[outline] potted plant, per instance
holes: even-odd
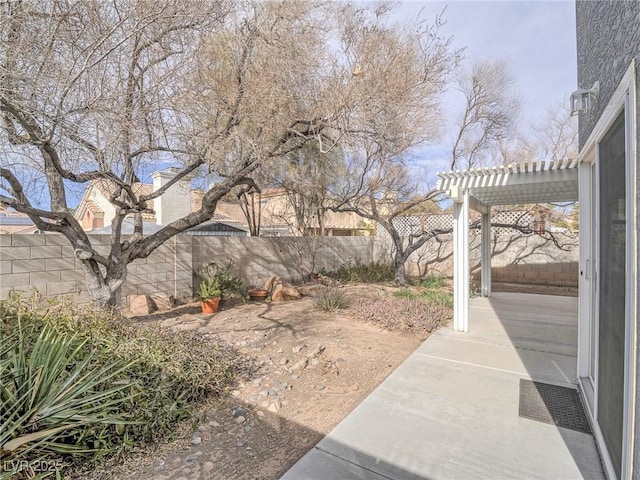
[[[202,313],[215,313],[218,309],[222,294],[221,290],[217,281],[214,277],[208,276],[199,272],[198,277],[200,282],[197,294],[201,302]]]
[[[231,296],[240,295],[243,290],[243,283],[242,279],[231,272],[231,265],[224,267],[220,267],[213,262],[204,266],[195,273],[199,281],[199,288],[197,294],[201,300],[203,313],[214,313],[217,311],[220,301]]]

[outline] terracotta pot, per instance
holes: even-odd
[[[250,300],[255,301],[261,301],[265,300],[268,295],[269,291],[262,289],[256,289],[254,290],[250,290],[246,293],[249,295]]]
[[[202,313],[212,314],[217,312],[219,306],[220,298],[209,298],[211,299],[201,300],[201,303]]]

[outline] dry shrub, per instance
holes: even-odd
[[[344,290],[337,287],[330,287],[326,288],[323,288],[319,290],[315,298],[315,305],[318,309],[329,312],[334,312],[340,309],[346,309],[349,305],[349,301]]]
[[[362,320],[374,322],[386,329],[393,330],[410,331],[418,333],[430,333],[441,325],[446,323],[451,319],[452,309],[439,303],[409,298],[383,297],[374,299],[362,299],[352,305],[350,312],[352,316]]]

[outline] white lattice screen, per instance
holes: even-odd
[[[395,227],[402,237],[406,237],[419,234],[425,232],[437,230],[452,230],[453,226],[453,218],[451,214],[423,214],[410,216],[398,217],[393,222]],[[534,231],[538,232],[546,230],[546,225],[544,220],[536,220],[532,212],[523,210],[510,210],[506,211],[499,211],[493,212],[491,220],[493,224],[517,225],[521,227],[529,228]],[[492,227],[492,234],[511,234],[514,230],[510,228],[500,227]],[[386,231],[382,228],[377,228],[377,236],[383,237],[388,235]],[[470,225],[477,219],[477,215],[470,219]]]

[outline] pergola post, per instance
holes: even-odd
[[[491,296],[491,252],[492,248],[491,231],[491,212],[489,207],[486,212],[482,214],[481,227],[481,293],[483,297],[487,297]]]
[[[454,320],[453,329],[456,331],[468,332],[468,311],[469,289],[469,192],[465,190],[452,197],[454,200],[453,208],[454,272]]]

